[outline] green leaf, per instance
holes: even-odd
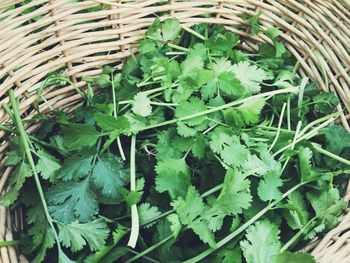
[[[321,221],[323,223],[330,229],[334,227],[338,224],[338,217],[343,211],[346,207],[346,202],[340,197],[338,189],[332,188],[327,191],[323,190],[321,191],[313,191],[306,194],[307,198],[311,203],[311,205],[315,211],[316,215]]]
[[[264,98],[256,98],[258,99],[249,100],[244,103],[237,108],[237,109],[241,114],[245,123],[248,125],[251,124],[256,124],[259,119],[261,110],[262,110],[265,105],[265,101],[266,102]]]
[[[299,191],[295,191],[288,196],[288,204],[284,206],[281,207],[286,209],[283,212],[284,216],[286,219],[288,224],[293,230],[300,229],[308,222],[309,218],[309,214],[304,197]]]
[[[260,180],[258,188],[258,194],[261,200],[265,201],[269,201],[276,200],[280,198],[281,198],[282,194],[279,189],[282,185],[283,184],[281,179],[279,173],[278,173],[274,171],[268,173]]]
[[[260,10],[258,13],[248,19],[249,24],[250,26],[250,30],[251,34],[256,35],[254,34],[258,34],[261,30],[261,27],[258,22],[259,19],[262,13]]]
[[[196,158],[200,159],[204,158],[205,154],[205,141],[206,143],[204,136],[200,135],[201,136],[197,136],[192,147],[192,153]]]
[[[221,156],[224,162],[229,165],[240,166],[244,164],[249,155],[249,151],[245,146],[240,144],[241,143],[232,143],[224,146],[222,152],[221,151]]]
[[[157,163],[156,170],[157,174],[156,181],[156,190],[161,193],[168,191],[171,197],[175,198],[178,196],[185,196],[188,188],[190,185],[190,181],[189,168],[186,163],[184,159],[175,159],[169,158],[161,161]]]
[[[182,228],[182,224],[181,223],[178,215],[174,213],[167,216],[168,221],[171,223],[170,228],[175,238],[177,238],[179,234],[180,233]]]
[[[141,225],[148,221],[160,215],[161,213],[156,206],[152,206],[148,203],[144,203],[138,206],[139,221]],[[146,228],[148,228],[157,222],[154,222],[154,223],[147,225]]]
[[[80,223],[75,221],[67,225],[58,223],[59,235],[59,239],[65,247],[69,248],[73,252],[81,251],[87,243],[91,251],[95,251],[101,248],[105,243],[110,231],[106,223],[101,219],[97,219],[87,223]]]
[[[277,255],[281,247],[280,237],[279,236],[280,232],[277,226],[266,220],[264,221],[259,221],[249,227],[245,236],[246,240],[240,242],[240,245],[247,263],[269,263],[273,262],[274,257]]]
[[[179,106],[176,107],[175,114],[177,118],[179,118],[183,117],[197,113],[199,113],[206,110],[206,107],[203,101],[196,97],[191,97],[189,101],[182,102]],[[185,121],[183,122],[190,126],[194,126],[199,125],[205,121],[206,119],[206,115],[202,115]]]
[[[103,196],[109,199],[115,200],[115,201],[122,197],[120,190],[124,185],[127,181],[129,174],[128,170],[124,169],[121,161],[114,156],[110,154],[98,158],[98,160],[92,171],[91,177],[91,181],[94,186],[100,190]]]
[[[187,138],[195,136],[197,134],[197,130],[188,126],[183,122],[179,121],[178,123],[177,121],[177,131],[179,135],[184,137]]]
[[[141,92],[139,92],[134,96],[132,104],[132,109],[133,113],[142,117],[146,117],[151,115],[152,113],[152,108],[150,99],[149,99],[145,93]]]
[[[278,29],[274,27],[271,27],[265,31],[266,35],[272,40],[275,48],[275,57],[278,58],[282,57],[282,56],[286,51],[286,49],[284,45],[277,40],[277,38],[282,32]]]
[[[65,181],[72,180],[77,180],[84,177],[89,174],[92,168],[92,162],[95,155],[88,151],[82,151],[73,155],[66,159],[57,174],[57,178]]]
[[[336,125],[332,125],[327,129],[325,133],[325,137],[327,142],[327,149],[333,153],[338,155],[341,154],[344,149],[350,147],[350,133],[346,131],[343,127]]]
[[[100,74],[102,75],[94,76],[87,76],[83,78],[84,81],[91,84],[95,85],[101,88],[107,88],[111,86],[110,75],[108,74]]]
[[[95,145],[97,140],[100,136],[100,133],[95,130],[92,126],[85,124],[78,124],[71,123],[67,124],[64,124],[62,127],[64,142],[64,144],[68,149],[72,150],[76,150],[84,147],[91,146]]]
[[[245,89],[245,94],[249,95],[254,94],[259,92],[261,88],[261,83],[265,80],[269,79],[268,75],[267,75],[263,69],[259,68],[255,65],[251,65],[249,62],[245,61],[233,65],[233,71],[237,79],[241,82]]]
[[[80,182],[65,182],[54,185],[48,190],[47,194],[47,198],[49,206],[49,210],[53,218],[63,223],[68,224],[74,221],[77,219],[81,222],[87,222],[92,219],[94,215],[98,213],[98,203],[95,194],[90,190],[89,185],[89,181],[90,180],[86,179]]]
[[[7,207],[11,205],[16,201],[25,182],[26,178],[33,176],[32,175],[32,170],[29,164],[22,162],[11,174],[11,176],[9,180],[9,186],[10,186],[9,190],[0,196],[0,205],[5,206]]]
[[[50,180],[51,182],[55,180],[56,174],[56,173],[60,168],[61,166],[58,159],[46,152],[42,150],[40,150],[36,153],[40,156],[38,162],[36,166],[37,172],[39,172],[43,178],[43,179]]]
[[[323,92],[318,95],[314,97],[313,98],[314,106],[314,110],[317,112],[325,114],[330,114],[334,111],[336,107],[339,103],[339,100],[337,96],[332,92]]]
[[[116,118],[110,115],[98,112],[98,113],[93,114],[96,120],[97,125],[106,131],[111,131],[118,130],[120,134],[121,133],[125,132],[129,132],[130,128],[130,124],[129,120],[125,117],[123,116]]]
[[[218,197],[213,206],[213,207],[222,211],[227,215],[232,215],[234,216],[241,213],[244,209],[248,209],[251,206],[252,198],[250,191],[250,181],[246,178],[240,172],[236,172],[232,169],[228,169],[226,173],[224,182],[223,187]]]
[[[192,229],[204,243],[208,243],[211,247],[215,247],[216,245],[215,239],[214,235],[208,225],[208,221],[203,218],[202,216],[205,211],[208,207],[203,203],[203,199],[199,195],[196,189],[192,185],[188,189],[185,199],[181,197],[171,203],[178,215],[181,223],[186,226]]]
[[[242,255],[241,251],[239,247],[235,247],[233,248],[225,248],[220,251],[216,256],[213,263],[242,263]]]
[[[286,251],[288,252],[285,252],[278,254],[273,262],[274,263],[316,263],[316,261],[314,257],[311,254],[303,252],[294,253],[290,252]]]
[[[311,148],[303,147],[298,147],[299,152],[298,153],[299,165],[299,169],[302,181],[307,181],[313,178],[317,175],[315,170],[313,169],[311,165],[312,155],[313,155],[311,150],[309,149]]]
[[[171,41],[176,39],[179,34],[181,30],[181,28],[180,24],[178,20],[174,18],[170,18],[165,20],[161,23],[158,17],[151,26],[146,32],[146,36],[152,39],[157,40],[162,42],[166,42]]]

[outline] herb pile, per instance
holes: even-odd
[[[23,204],[25,212],[25,237],[20,240],[21,252],[29,256],[32,262],[187,262],[245,262],[249,263],[314,262],[313,257],[306,253],[288,252],[296,251],[316,236],[335,227],[338,222],[337,217],[346,209],[346,203],[341,199],[350,169],[350,135],[342,128],[334,124],[338,116],[335,109],[339,101],[333,93],[319,93],[315,84],[296,75],[297,62],[278,40],[279,31],[274,27],[263,32],[271,38],[273,45],[261,44],[256,55],[238,49],[239,37],[220,26],[198,25],[191,28],[181,26],[176,19],[168,19],[163,22],[156,20],[148,30],[138,49],[138,53],[128,59],[120,70],[107,65],[101,75],[85,78],[88,87],[87,92],[79,91],[86,103],[76,110],[73,117],[57,110],[46,116],[39,113],[33,121],[42,121],[42,128],[32,135],[26,134],[15,97],[10,91],[12,109],[4,105],[14,124],[0,127],[13,135],[5,164],[13,167],[9,191],[0,197],[0,205]],[[54,74],[38,89],[38,100],[44,99],[41,91],[48,84],[67,81],[62,75]],[[253,33],[261,31],[254,16],[250,21]]]

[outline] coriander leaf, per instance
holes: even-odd
[[[284,252],[277,255],[273,262],[274,263],[316,263],[315,259],[311,254],[303,252],[294,253],[287,251],[288,252]]]
[[[209,228],[208,223],[202,216],[202,215],[208,207],[204,203],[202,198],[194,187],[190,186],[188,189],[185,199],[181,197],[171,203],[174,208],[179,216],[180,221],[183,225],[187,226],[193,230],[199,237],[203,242],[208,243],[211,247],[215,247],[216,245],[214,234],[212,232]]]
[[[90,180],[86,179],[80,182],[66,182],[60,183],[49,188],[47,194],[47,198],[49,206],[49,210],[53,218],[63,223],[68,224],[75,220],[76,218],[81,222],[88,222],[98,211],[98,203],[95,194],[90,190],[89,185],[89,181]]]
[[[179,105],[176,107],[175,114],[177,118],[179,118],[198,113],[202,112],[206,110],[206,107],[203,101],[196,97],[192,97],[187,101],[183,102]],[[185,121],[183,122],[187,124],[190,126],[194,126],[199,125],[205,121],[206,119],[206,115],[202,115]]]
[[[66,224],[58,223],[59,235],[59,239],[65,247],[70,248],[72,252],[76,252],[81,250],[87,243],[92,251],[95,251],[99,249],[104,245],[107,238],[109,234],[109,229],[106,223],[101,219],[97,219],[87,223],[79,223],[77,220],[67,225]]]
[[[115,201],[121,198],[121,194],[120,189],[127,181],[129,175],[128,170],[124,169],[121,161],[111,154],[107,154],[98,158],[97,162],[92,171],[91,176],[91,182],[94,186],[100,190],[102,194],[105,198],[114,200]]]
[[[265,80],[269,78],[265,71],[258,67],[254,65],[252,65],[248,62],[247,61],[243,61],[233,65],[233,71],[237,79],[239,79],[242,84],[246,90],[245,93],[248,95],[254,94],[259,92],[261,88],[260,84]]]
[[[168,221],[171,223],[170,228],[175,238],[177,238],[182,228],[182,226],[178,215],[174,213],[167,216]]]
[[[20,163],[23,159],[24,155],[23,155],[16,149],[13,150],[5,152],[6,157],[4,164],[7,166],[14,166]]]
[[[214,260],[214,263],[241,263],[242,261],[242,254],[238,246],[233,248],[226,249],[228,248],[226,248],[220,251],[216,256]]]
[[[95,145],[97,140],[100,136],[100,133],[96,131],[94,127],[90,126],[91,125],[83,124],[67,123],[62,126],[62,127],[64,142],[65,147],[66,147],[71,150],[76,150],[87,146],[91,146]]]
[[[213,206],[213,207],[222,211],[227,215],[232,215],[234,216],[238,214],[242,213],[243,209],[248,209],[251,205],[252,197],[250,193],[250,181],[241,174],[242,173],[236,172],[233,169],[229,169],[226,173],[224,182],[223,187],[218,197]]]
[[[232,143],[224,146],[222,152],[221,151],[221,156],[224,162],[229,165],[240,166],[244,164],[244,163],[247,159],[249,155],[249,151],[245,146],[240,144],[241,143]]]
[[[286,49],[284,45],[277,40],[277,38],[282,32],[278,29],[274,27],[271,27],[265,31],[266,35],[272,40],[275,48],[275,57],[278,58],[282,57],[282,56],[286,51]]]
[[[9,206],[13,204],[17,199],[21,189],[27,177],[31,177],[32,175],[32,171],[30,165],[24,162],[23,162],[18,166],[16,167],[15,171],[11,173],[11,178],[10,176],[9,183],[10,187],[9,190],[0,196],[0,205],[8,207]]]
[[[256,35],[254,34],[258,34],[261,30],[261,27],[258,22],[259,19],[262,13],[260,12],[262,11],[259,12],[253,16],[248,19],[249,24],[250,26],[250,30],[251,34]]]
[[[325,133],[325,137],[327,142],[327,149],[333,153],[338,155],[341,154],[344,149],[350,147],[350,133],[349,133],[342,127],[337,125],[333,125],[329,127],[328,127]]]
[[[311,165],[312,156],[312,152],[309,148],[305,147],[299,147],[298,150],[299,150],[298,154],[299,164],[299,169],[302,181],[307,181],[313,178],[317,175],[316,171]]]
[[[132,104],[132,110],[134,114],[144,117],[146,117],[152,114],[152,108],[150,99],[149,99],[145,93],[141,92],[139,92],[134,96]]]
[[[188,126],[183,122],[179,121],[177,123],[177,131],[179,135],[184,137],[187,138],[195,136],[197,133],[197,131],[195,129]]]
[[[56,173],[60,168],[61,166],[58,159],[46,152],[42,150],[40,150],[36,153],[39,155],[39,159],[36,168],[43,178],[44,179],[48,180],[48,178],[51,182],[55,180],[56,174]]]
[[[173,147],[174,141],[176,134],[176,130],[174,129],[168,129],[158,133],[157,136],[158,142],[157,140],[156,148],[157,154],[156,152],[156,157],[158,161],[168,158],[181,158],[182,156],[181,152],[175,147]]]
[[[279,174],[275,171],[272,171],[264,175],[263,179],[260,180],[258,188],[258,194],[261,200],[266,201],[270,201],[279,199],[282,195],[282,194],[278,188],[282,186],[282,181]]]
[[[229,135],[226,131],[219,128],[216,128],[212,134],[211,136],[210,147],[215,153],[221,153],[223,150],[225,145],[229,145],[233,143],[238,143],[239,141],[238,137]]]
[[[146,36],[152,39],[162,42],[166,42],[171,41],[176,39],[179,34],[181,30],[181,28],[180,24],[178,20],[174,18],[171,18],[164,20],[161,24],[159,18],[157,18],[151,26],[146,32]]]
[[[169,158],[161,161],[157,163],[156,168],[157,175],[156,180],[156,190],[161,193],[168,191],[172,199],[178,196],[185,196],[187,190],[190,185],[190,179],[189,168],[186,163],[184,159],[175,159]]]
[[[338,189],[332,188],[327,191],[313,191],[306,194],[307,198],[311,203],[311,205],[315,211],[316,215],[321,221],[323,223],[330,229],[334,227],[338,224],[338,216],[342,213],[346,206],[345,201],[340,197]]]
[[[38,225],[38,230],[40,226],[41,230],[42,229],[39,247],[38,253],[37,251],[35,258],[30,262],[34,263],[38,263],[43,262],[46,256],[47,252],[47,250],[53,248],[53,247],[55,244],[55,240],[53,232],[48,226],[45,228],[43,228],[43,225]],[[27,233],[30,235],[34,235],[34,232],[30,232],[32,233]],[[33,228],[30,229],[33,230]]]
[[[97,125],[103,129],[103,130],[108,131],[118,130],[120,132],[118,133],[128,132],[130,128],[130,124],[128,119],[127,118],[123,116],[116,118],[110,115],[98,112],[98,113],[93,114],[96,120]]]
[[[337,96],[332,92],[323,92],[318,95],[314,97],[313,98],[314,106],[314,110],[317,112],[325,114],[329,114],[333,112],[338,104],[339,104],[339,100]]]
[[[262,110],[265,104],[265,99],[263,98],[256,98],[258,99],[249,100],[238,107],[237,109],[241,114],[243,118],[244,121],[247,125],[256,123],[259,119],[261,110]]]
[[[101,88],[107,88],[111,86],[110,75],[108,74],[100,74],[102,75],[94,76],[87,76],[83,78],[83,82],[84,81],[87,83],[93,84]]]
[[[205,140],[204,136],[200,135],[196,137],[194,143],[192,147],[192,153],[196,158],[201,159],[205,156]]]
[[[253,173],[257,174],[261,176],[265,175],[266,173],[270,171],[270,167],[264,162],[255,155],[249,155],[242,167],[247,173]]]
[[[95,155],[88,151],[82,151],[73,155],[69,158],[65,159],[64,163],[63,164],[57,174],[57,178],[62,180],[64,181],[73,180],[77,180],[84,177],[89,174],[92,168],[92,161]]]
[[[247,263],[269,263],[273,262],[274,257],[279,251],[281,247],[280,237],[279,236],[280,232],[277,226],[273,224],[266,220],[262,221],[259,221],[249,227],[245,236],[246,240],[240,242],[240,245]]]
[[[148,221],[160,215],[161,213],[156,206],[152,206],[148,203],[144,203],[138,206],[138,211],[140,224],[143,224]],[[145,227],[147,228],[151,226],[157,222],[153,222],[155,223],[149,224]]]
[[[303,196],[299,191],[295,191],[288,196],[288,204],[284,207],[283,205],[282,208],[286,208],[283,212],[284,216],[286,219],[288,224],[293,230],[300,229],[308,222],[309,218],[309,213]]]

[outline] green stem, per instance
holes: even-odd
[[[126,261],[125,262],[125,263],[129,263],[133,262],[138,259],[142,257],[155,249],[161,246],[165,243],[173,238],[173,235],[170,235],[157,243],[153,245],[147,249],[143,251],[137,255],[131,258]]]
[[[348,160],[339,156],[328,151],[322,148],[315,143],[312,143],[313,148],[318,151],[318,152],[322,154],[338,161],[345,164],[350,166],[350,160]]]
[[[314,217],[291,238],[280,250],[280,253],[287,251],[290,247],[294,245],[298,239],[302,236],[309,227],[316,219],[316,217]]]
[[[30,141],[26,132],[20,116],[17,99],[15,97],[13,90],[9,90],[9,95],[13,110],[14,114],[15,121],[25,152],[26,156],[33,171],[34,178],[37,188],[44,210],[47,220],[53,232],[56,242],[57,242],[58,250],[61,251],[60,243],[57,232],[54,226],[53,221],[49,213],[43,190],[41,184],[36,168],[30,148]]]
[[[305,184],[306,183],[299,183],[292,188],[290,189],[286,192],[278,199],[272,202],[263,209],[253,217],[230,234],[217,243],[217,246],[214,248],[211,247],[200,254],[190,259],[183,262],[184,263],[194,263],[199,262],[206,257],[211,254],[215,251],[223,246],[243,232],[245,229],[251,225],[282,200],[296,190]]]
[[[206,39],[204,36],[188,27],[184,25],[180,26],[186,31],[202,40],[205,41]]]
[[[179,51],[189,52],[189,49],[176,45],[172,43],[168,43],[168,46],[174,49],[181,50]]]
[[[159,261],[154,259],[147,256],[143,256],[144,259],[149,261],[152,262],[156,263],[160,263]],[[140,253],[134,250],[128,248],[128,251],[132,253],[137,255],[140,254]]]
[[[296,140],[295,141],[294,145],[295,144],[305,139],[307,140],[310,139],[318,134],[319,130],[327,126],[335,120],[337,118],[331,118],[318,126],[309,132],[300,137]],[[280,154],[291,147],[292,144],[293,146],[293,143],[291,143],[280,149],[272,155],[274,156],[274,157]],[[301,133],[300,131],[299,136]]]
[[[290,108],[290,96],[288,96],[287,101],[287,128],[290,132],[291,128],[291,123]]]
[[[302,136],[304,134],[310,129],[314,126],[325,121],[333,118],[337,118],[339,115],[338,111],[337,113],[334,113],[323,117],[315,120],[306,125],[306,126],[300,131],[299,136]]]
[[[270,146],[269,149],[269,151],[271,151],[277,142],[280,134],[280,130],[282,125],[284,114],[286,107],[286,103],[284,103],[282,108],[279,120],[276,134],[274,140]]]
[[[168,107],[177,106],[180,104],[176,103],[169,103],[159,102],[151,101],[150,105],[151,103],[151,105],[164,106]]]
[[[290,88],[282,89],[281,90],[271,91],[252,96],[238,100],[216,107],[200,112],[188,115],[183,117],[177,118],[159,123],[147,126],[140,129],[137,131],[139,132],[155,128],[160,127],[178,122],[179,121],[183,121],[191,119],[208,114],[215,112],[244,103],[248,101],[273,95],[281,94],[285,93],[289,93],[297,91],[297,88],[293,87]]]
[[[131,230],[130,237],[128,242],[128,246],[135,248],[137,241],[139,233],[139,218],[136,204],[131,205]],[[131,139],[130,161],[130,191],[136,191],[136,162],[135,158],[136,154],[136,137],[134,134]]]
[[[10,241],[6,241],[0,242],[0,247],[4,247],[17,245],[17,244],[20,242],[16,240],[12,240]]]

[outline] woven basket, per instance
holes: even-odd
[[[14,0],[0,0],[0,101],[8,102],[7,91],[12,88],[20,99],[20,109],[24,117],[33,116],[36,97],[33,87],[45,78],[48,73],[59,69],[79,87],[84,88],[83,76],[100,74],[102,65],[113,63],[119,68],[123,59],[135,51],[138,41],[142,39],[146,29],[153,21],[155,16],[168,17],[177,17],[182,23],[190,26],[196,23],[207,23],[224,24],[230,30],[242,36],[241,48],[254,52],[259,42],[271,42],[265,35],[250,36],[246,18],[261,11],[260,22],[263,28],[277,27],[282,31],[281,40],[299,62],[298,73],[302,76],[308,76],[316,82],[320,89],[335,91],[342,103],[338,108],[341,115],[339,122],[349,131],[348,121],[350,110],[350,0],[282,0],[278,1],[266,0],[187,1],[131,0],[34,0],[30,1]],[[316,240],[304,249],[311,250],[319,262],[350,262],[350,214],[343,216],[338,227],[330,232],[321,240]],[[72,86],[57,89],[53,86],[45,89],[44,95],[49,103],[40,105],[42,112],[49,112],[48,105],[68,111],[74,110],[81,102],[80,95],[76,94]],[[0,207],[0,242],[13,239],[12,231],[21,231],[22,225],[21,220],[22,214],[19,208],[10,210]],[[1,247],[0,252],[0,263],[28,262],[23,257],[17,254],[15,247]],[[0,194],[8,189],[6,182],[11,173],[11,168],[5,168],[0,165]],[[4,133],[0,132],[0,164],[2,163],[7,144]],[[9,119],[0,108],[0,123]],[[26,127],[29,132],[36,130],[37,126]],[[345,199],[350,200],[350,190]],[[104,7],[97,9],[91,9],[97,6]]]

